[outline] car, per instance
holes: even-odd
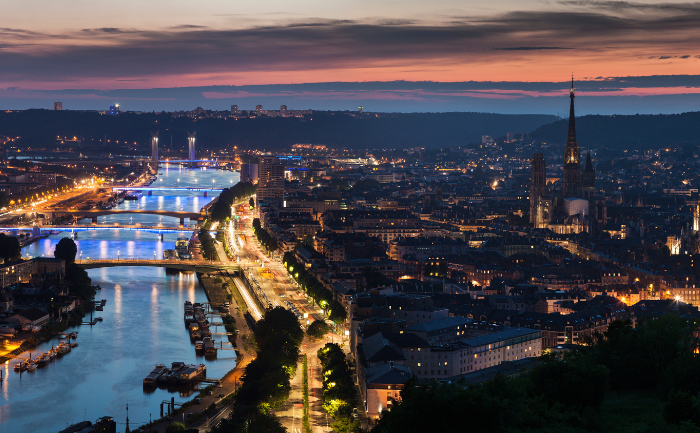
[[[222,394],[221,392],[219,395],[219,398],[223,398],[224,396],[223,392]]]
[[[193,404],[200,404],[201,402],[201,398],[197,398],[193,399]]]
[[[212,395],[213,393],[210,389],[208,392],[207,390],[207,395]]]

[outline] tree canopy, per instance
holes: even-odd
[[[0,256],[6,261],[14,260],[21,257],[21,249],[19,241],[16,237],[12,236],[8,236],[3,233],[0,233]]]
[[[68,238],[64,237],[56,245],[54,253],[54,257],[65,261],[67,265],[74,263],[77,253],[77,246],[73,239]]]

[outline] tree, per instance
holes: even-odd
[[[64,237],[56,245],[54,253],[54,257],[65,261],[67,265],[74,264],[77,252],[77,247],[74,241],[70,238]]]
[[[306,334],[313,339],[320,340],[330,331],[330,327],[322,320],[315,320],[307,329]]]
[[[4,258],[6,262],[7,261],[13,260],[17,259],[21,257],[21,247],[17,238],[13,236],[7,236],[0,232],[0,257]]]
[[[167,433],[175,433],[186,432],[187,430],[186,425],[180,422],[174,422],[169,425],[165,431]]]

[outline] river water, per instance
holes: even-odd
[[[78,348],[33,372],[16,373],[12,370],[17,359],[1,366],[5,379],[0,386],[0,432],[58,432],[70,424],[85,420],[94,421],[101,416],[112,416],[117,423],[117,432],[123,432],[126,426],[126,406],[128,402],[130,430],[160,416],[160,403],[173,397],[177,403],[193,399],[192,391],[158,389],[146,393],[141,381],[159,362],[168,365],[175,361],[206,364],[208,378],[220,378],[235,365],[235,351],[221,349],[214,361],[196,355],[183,321],[183,305],[185,301],[206,302],[206,296],[194,274],[166,275],[164,268],[134,267],[120,267],[88,270],[93,283],[102,286],[95,299],[107,299],[104,311],[95,313],[104,319],[94,326],[78,326],[68,331],[78,331]],[[173,249],[177,237],[190,234],[165,234],[162,243],[155,233],[109,230],[79,232],[76,242],[82,258],[138,257],[143,258],[162,257],[164,249]],[[189,169],[173,166],[160,169],[162,173],[152,186],[228,187],[238,181],[238,173],[208,169]],[[194,192],[180,192],[176,196],[154,191],[152,196],[144,196],[137,201],[126,201],[117,209],[163,209],[196,212],[213,198]],[[99,222],[129,224],[179,226],[178,218],[134,214],[100,217]],[[22,253],[31,256],[52,256],[56,244],[66,233],[49,237],[24,248]],[[31,352],[33,358],[59,344],[58,338],[40,345]],[[223,327],[212,327],[212,332],[223,332]],[[226,336],[213,336],[217,342]],[[29,351],[20,356],[29,357]]]

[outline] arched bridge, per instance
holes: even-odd
[[[151,260],[128,258],[120,259],[103,259],[81,260],[76,260],[76,264],[85,269],[90,269],[110,267],[138,266],[165,267],[173,269],[203,273],[227,270],[232,271],[239,271],[240,266],[235,263],[202,261],[196,260]]]

